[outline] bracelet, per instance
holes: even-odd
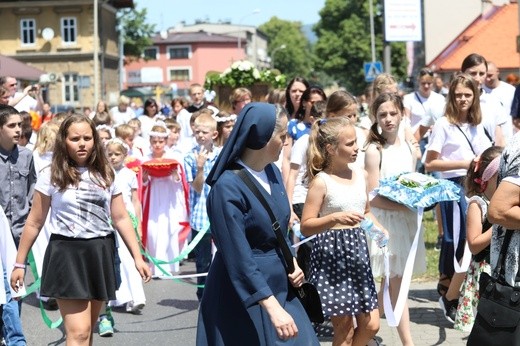
[[[26,265],[24,264],[18,263],[14,263],[13,266],[15,268],[25,269],[26,267]]]

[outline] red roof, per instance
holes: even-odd
[[[516,41],[519,30],[518,19],[518,3],[507,4],[509,5],[498,6],[494,6],[486,12],[478,17],[428,65],[433,69],[440,72],[445,71],[458,71],[465,57],[473,53],[477,53],[485,57],[487,61],[492,61],[501,69],[511,69],[518,68],[520,62]]]

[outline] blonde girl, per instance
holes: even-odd
[[[216,147],[223,147],[233,129],[237,116],[236,114],[230,114],[224,111],[220,111],[214,118],[216,119],[217,123],[217,129],[218,135],[214,143]]]
[[[138,235],[142,237],[141,222],[141,203],[139,199],[137,191],[138,185],[136,174],[124,165],[125,159],[128,153],[128,147],[120,138],[115,138],[107,141],[105,146],[108,159],[115,172],[116,176],[121,183],[123,199],[125,203],[125,207],[133,222],[134,228]],[[121,276],[121,284],[116,294],[117,299],[111,302],[110,305],[117,306],[125,304],[128,312],[137,313],[145,306],[145,297],[142,283],[137,276],[132,264],[130,253],[119,237],[117,238],[118,248],[118,252],[121,262],[120,270]]]
[[[377,295],[370,265],[369,253],[365,234],[358,224],[366,217],[371,218],[377,226],[382,227],[372,214],[368,203],[367,176],[365,171],[360,169],[351,169],[348,165],[356,161],[358,150],[354,125],[344,117],[316,121],[312,127],[308,155],[307,172],[310,184],[302,216],[301,232],[306,236],[315,235],[311,256],[311,274],[309,280],[316,285],[321,297],[324,314],[330,316],[333,326],[333,345],[366,345],[375,335],[379,329],[379,321]],[[354,331],[354,317],[358,326]]]

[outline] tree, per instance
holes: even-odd
[[[274,59],[275,66],[271,67],[278,69],[290,79],[296,76],[304,76],[308,75],[312,68],[312,61],[310,43],[304,35],[301,29],[302,25],[300,22],[293,22],[280,19],[276,17],[272,17],[269,21],[260,26],[259,30],[266,34],[268,41],[268,56],[271,57],[271,63]],[[283,44],[286,48],[281,48]]]
[[[123,30],[124,40],[124,55],[132,59],[140,58],[145,48],[151,46],[153,43],[151,38],[155,31],[155,24],[147,24],[147,9],[143,8],[142,10],[132,9],[127,9],[119,12],[118,21]]]
[[[369,2],[352,0],[327,0],[320,14],[321,20],[315,25],[314,30],[318,36],[318,40],[315,46],[315,64],[316,70],[324,72],[334,77],[337,82],[356,95],[362,93],[366,86],[363,63],[371,60],[370,21],[369,14]],[[391,73],[399,79],[406,75],[406,57],[405,44],[401,42],[391,43],[391,63],[392,69]],[[376,59],[381,60],[383,53],[383,14],[374,15],[376,54]],[[373,6],[376,13],[378,6]],[[374,5],[379,1],[374,0]]]

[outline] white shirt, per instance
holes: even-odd
[[[28,112],[32,110],[35,110],[37,106],[37,100],[32,97],[28,95],[26,95],[13,107],[20,112],[23,111]],[[15,99],[23,95],[23,93],[18,92],[17,91],[12,99]]]
[[[87,239],[97,237],[106,236],[114,231],[111,225],[110,216],[110,206],[112,197],[122,192],[117,178],[109,188],[105,189],[94,183],[90,174],[86,168],[80,168],[81,180],[78,187],[69,186],[65,191],[60,192],[57,187],[51,184],[51,172],[50,168],[46,168],[41,173],[35,185],[35,189],[45,195],[51,197],[51,208],[50,221],[51,233],[70,237]]]
[[[295,141],[291,150],[290,163],[293,164],[299,165],[299,169],[296,180],[294,186],[293,194],[292,199],[292,204],[296,204],[305,203],[305,201],[308,189],[308,185],[305,179],[305,174],[307,167],[306,162],[307,158],[306,154],[309,143],[309,134],[305,134]]]
[[[444,97],[432,91],[431,92],[428,98],[423,97],[419,92],[413,92],[404,96],[403,101],[404,107],[409,110],[411,114],[410,119],[410,125],[413,133],[415,133],[423,121],[427,123],[431,123],[429,126],[433,125],[434,121],[443,115],[446,102]],[[426,118],[430,118],[428,120],[424,120]]]
[[[134,112],[132,108],[128,106],[125,112],[121,112],[118,107],[118,106],[115,107],[111,108],[109,112],[112,117],[113,122],[113,126],[114,128],[119,125],[124,124],[125,124],[130,120],[136,117]]]
[[[508,111],[503,107],[498,98],[494,95],[483,91],[480,97],[480,101],[482,116],[482,124],[488,131],[493,140],[495,140],[495,132],[496,126],[501,126],[506,144],[513,135],[513,129],[512,120],[510,114],[510,107]]]
[[[476,156],[481,154],[484,150],[491,146],[491,143],[484,132],[482,125],[472,126],[466,123],[459,126],[463,133],[464,131],[465,136],[461,132],[456,125],[449,123],[447,117],[442,117],[435,122],[428,144],[427,151],[434,151],[440,154],[439,159],[447,161],[458,161],[463,160],[467,161],[472,159]],[[440,171],[441,178],[451,178],[465,176],[468,169],[453,169],[455,170]],[[468,142],[468,139],[471,143],[471,148]]]
[[[499,81],[498,87],[491,89],[484,85],[483,88],[486,92],[496,97],[500,102],[503,107],[510,113],[515,91],[515,87],[503,81]]]
[[[137,177],[135,172],[124,166],[119,170],[115,171],[117,179],[118,179],[121,187],[122,196],[127,210],[134,215],[136,214],[134,206],[132,202],[132,190],[137,190],[138,186]]]

